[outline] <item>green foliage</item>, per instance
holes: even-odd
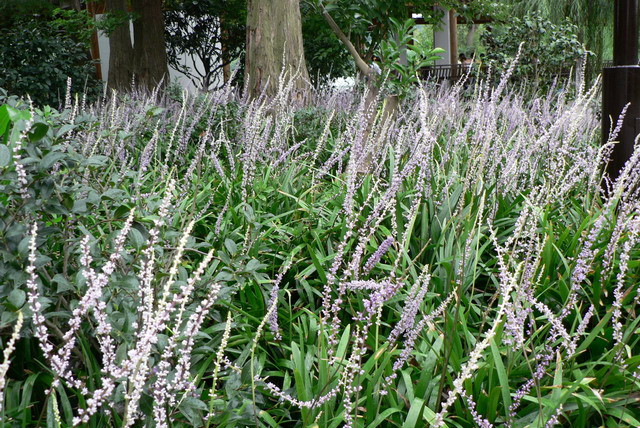
[[[35,22],[28,22],[3,32],[3,42],[0,48],[0,62],[3,66],[3,72],[0,76],[0,86],[15,95],[30,95],[36,105],[50,105],[56,107],[63,103],[67,89],[67,78],[72,80],[71,94],[86,93],[89,100],[95,99],[101,93],[101,83],[95,78],[95,68],[90,62],[85,44],[77,41],[56,29],[53,25]]]
[[[118,207],[123,201],[123,194],[104,183],[99,187],[95,181],[88,183],[73,179],[75,175],[90,178],[103,173],[108,160],[103,156],[86,156],[74,149],[73,134],[87,126],[87,116],[69,120],[70,110],[61,114],[47,106],[41,109],[29,110],[25,104],[12,96],[0,108],[0,208],[0,282],[5,285],[0,290],[0,327],[5,326],[15,318],[15,311],[22,308],[24,299],[18,305],[15,292],[21,291],[25,283],[24,265],[26,261],[29,223],[37,218],[45,225],[38,243],[44,254],[38,258],[37,265],[50,264],[65,275],[74,269],[69,263],[72,249],[76,243],[76,237],[70,236],[70,228],[79,218],[92,212],[98,215],[103,212],[104,202],[108,200]],[[64,299],[74,288],[63,275],[51,278],[50,285],[58,299]],[[23,165],[25,183],[21,183],[17,163]],[[32,125],[29,132],[25,131],[28,124]]]
[[[442,13],[433,8],[435,3],[431,0],[413,1],[410,9],[405,2],[382,0],[359,0],[355,1],[339,0],[306,0],[320,15],[322,10],[326,10],[336,22],[341,29],[349,38],[361,57],[366,62],[370,64],[375,53],[379,49],[382,42],[393,37],[394,20],[398,22],[405,22],[410,11],[417,13],[422,13],[425,20],[437,24],[442,17]]]
[[[577,35],[578,28],[568,21],[560,24],[554,24],[537,13],[533,13],[521,18],[513,18],[507,23],[492,26],[482,34],[482,40],[486,48],[486,59],[494,68],[499,70],[507,67],[515,57],[522,43],[522,50],[514,73],[516,77],[527,77],[547,86],[555,77],[576,67],[578,61],[584,58],[586,52],[583,46],[579,41]]]
[[[125,25],[130,25],[130,22],[134,20],[139,18],[139,14],[135,12],[131,11],[130,12],[126,11],[117,10],[115,11],[105,11],[102,17],[99,21],[93,21],[92,25],[104,32],[105,34],[110,35],[114,30],[120,26]]]
[[[502,0],[508,7],[509,14],[506,16],[514,16],[522,19],[528,14],[537,13],[557,25],[562,25],[567,19],[578,28],[574,31],[579,39],[593,55],[589,57],[588,73],[592,79],[601,73],[602,59],[611,59],[613,42],[612,37],[613,30],[614,2],[607,0]]]
[[[67,36],[74,40],[85,44],[87,48],[90,46],[92,34],[99,28],[103,30],[103,25],[92,18],[86,10],[78,11],[74,10],[54,9],[52,15],[53,19],[52,23],[54,27],[62,31]]]
[[[306,0],[306,2],[315,7],[325,7],[346,35],[347,34],[363,59],[369,63],[373,55],[380,46],[383,40],[390,40],[394,35],[395,22],[403,22],[413,13],[420,13],[427,24],[439,25],[444,14],[441,10],[433,7],[439,5],[446,9],[455,8],[460,14],[469,19],[478,16],[492,16],[503,10],[498,3],[487,0],[470,2],[462,0],[437,1],[433,0],[422,0],[409,2],[390,0]]]
[[[442,4],[455,9],[457,14],[467,21],[471,21],[475,18],[485,17],[483,18],[505,19],[509,19],[509,8],[503,0],[498,1],[492,0],[478,0],[474,1],[456,0],[443,2]]]
[[[414,39],[415,25],[413,20],[409,19],[402,22],[392,19],[394,37],[382,41],[378,55],[382,65],[380,78],[388,91],[393,94],[403,98],[412,91],[419,80],[419,70],[441,57],[437,55],[446,52],[441,48],[433,48],[423,41]],[[403,63],[402,53],[406,56],[406,63]]]
[[[4,31],[13,28],[25,21],[35,20],[38,21],[46,21],[52,18],[55,7],[49,0],[2,0],[0,3],[0,28]]]
[[[71,93],[85,95],[89,101],[95,100],[101,91],[101,83],[95,78],[95,69],[90,59],[89,50],[90,36],[97,26],[85,11],[79,12],[54,8],[50,2],[37,0],[19,1],[8,0],[0,3],[0,25],[3,35],[3,42],[0,48],[0,62],[4,71],[0,76],[0,86],[12,94],[23,96],[29,94],[36,105],[50,105],[57,107],[63,102],[67,89],[67,79],[71,78],[72,84]]]
[[[307,2],[301,2],[300,6],[302,21],[302,30],[305,58],[310,77],[315,84],[323,84],[340,77],[353,76],[355,69],[353,60],[342,44],[336,37],[320,14],[316,13],[314,8]]]
[[[309,141],[317,141],[322,138],[322,134],[326,131],[324,128],[330,116],[330,112],[325,109],[311,106],[296,111],[293,118],[294,138],[294,142]],[[344,112],[334,112],[334,118],[330,123],[329,132],[333,134],[339,134],[344,120]]]

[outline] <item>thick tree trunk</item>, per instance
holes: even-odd
[[[110,56],[107,88],[126,92],[132,88],[132,81],[138,87],[151,91],[161,84],[165,86],[168,82],[168,71],[166,51],[164,36],[164,23],[162,7],[162,0],[132,0],[133,11],[139,16],[133,23],[134,36],[132,41],[128,22],[117,27],[109,36]],[[127,0],[106,0],[106,10],[110,13],[128,13],[129,9]]]
[[[276,93],[278,86],[278,81],[284,67],[285,77],[289,79],[296,76],[295,89],[299,96],[308,88],[309,78],[304,56],[299,0],[248,0],[247,13],[247,28],[245,70],[245,79],[250,97],[256,97],[264,91],[270,96]]]
[[[222,69],[223,75],[223,83],[226,84],[228,83],[231,75],[231,68],[230,64],[225,64]]]
[[[164,19],[162,7],[162,0],[132,0],[133,10],[140,16],[134,22],[134,44],[135,66],[134,71],[136,84],[141,87],[150,91],[154,90],[159,85],[166,86],[169,82],[169,78],[166,49],[164,35]]]
[[[452,76],[452,82],[456,82],[458,75],[458,48],[457,25],[457,21],[456,14],[454,9],[450,9],[448,12],[450,25],[449,29],[450,47],[450,60]]]
[[[109,48],[110,52],[109,59],[109,66],[107,87],[111,90],[123,91],[128,89],[131,85],[133,73],[133,62],[134,54],[129,25],[126,23],[115,28],[109,36]],[[106,0],[106,10],[110,13],[127,13],[127,0]]]

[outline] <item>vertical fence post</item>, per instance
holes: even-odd
[[[640,131],[640,66],[638,66],[638,0],[615,0],[614,13],[614,59],[613,66],[604,68],[603,73],[602,124],[602,140],[605,144],[609,139],[610,131],[615,128],[619,117],[625,106],[629,103],[619,134],[614,141],[618,141],[614,146],[607,169],[607,176],[614,181],[619,175],[624,165],[633,153],[635,139]]]

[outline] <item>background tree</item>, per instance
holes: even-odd
[[[164,20],[162,6],[162,0],[131,0],[132,14],[129,14],[129,4],[127,0],[106,0],[107,13],[113,18],[123,18],[119,24],[109,33],[110,54],[108,88],[123,91],[130,89],[133,80],[138,87],[151,91],[159,85],[166,85],[168,81],[168,70],[167,57],[164,36]],[[128,17],[133,17],[133,43],[130,34],[129,21]]]
[[[110,90],[125,91],[131,87],[134,70],[134,54],[129,25],[129,18],[127,0],[105,0],[106,9],[110,18],[119,20],[109,32],[109,69],[107,80],[107,85]]]
[[[408,17],[412,10],[424,12],[425,19],[433,18],[435,24],[442,15],[433,12],[433,2],[428,1],[428,7],[420,7],[422,2],[415,2],[411,7],[402,1],[378,0],[310,0],[318,12],[328,23],[333,32],[347,48],[356,63],[359,72],[365,74],[361,64],[355,58],[355,54],[366,64],[370,64],[372,59],[383,40],[391,36],[392,19],[403,21]],[[349,46],[345,42],[345,37],[349,40]]]
[[[188,76],[195,85],[205,90],[214,88],[216,84],[225,83],[228,76],[224,76],[224,82],[217,78],[232,62],[240,60],[244,52],[244,46],[246,35],[246,0],[208,0],[192,1],[170,0],[165,2],[165,37],[167,48],[168,62],[173,68]],[[194,66],[190,67],[179,60],[184,53],[193,59]]]
[[[169,83],[168,66],[164,34],[163,0],[131,0],[133,12],[137,15],[133,22],[134,34],[134,44],[135,66],[134,73],[136,84],[150,91],[159,85],[165,85]]]
[[[401,76],[416,72],[403,69],[410,65],[399,53],[407,46],[414,28],[407,19],[413,13],[420,13],[425,21],[435,24],[439,23],[442,17],[442,12],[434,8],[435,0],[425,0],[409,2],[385,0],[358,0],[354,1],[338,0],[311,0],[336,36],[342,43],[352,57],[360,74],[369,88],[367,105],[378,97],[381,83],[394,68],[394,75],[407,82],[412,81],[413,77],[406,79]],[[387,57],[382,61],[389,66],[381,73],[382,77],[378,78],[371,65],[373,57],[377,53]],[[396,92],[390,94],[384,102],[388,114],[394,109],[398,101]],[[411,64],[412,68],[422,64],[423,58],[413,58],[417,60]],[[414,55],[429,57],[431,53],[427,52],[423,55],[414,50]],[[402,39],[404,43],[391,43],[391,39]],[[442,1],[438,4],[446,5]]]
[[[283,72],[290,78],[296,75],[295,90],[300,93],[307,89],[309,78],[305,60],[302,36],[299,0],[249,0],[247,8],[247,20],[245,74],[245,80],[250,96],[254,97],[265,91],[269,95],[276,93],[278,80]]]
[[[570,70],[585,56],[586,52],[577,35],[578,28],[567,20],[559,24],[555,24],[546,19],[539,13],[531,13],[522,18],[512,17],[509,22],[494,26],[490,26],[490,31],[483,33],[481,39],[486,47],[485,60],[490,63],[494,69],[501,70],[508,66],[515,57],[523,41],[521,54],[514,71],[514,77],[526,77],[533,82],[547,88],[555,78],[563,74],[567,75]]]
[[[572,23],[576,25],[578,38],[593,55],[589,60],[589,73],[592,78],[601,71],[604,57],[612,54],[613,1],[605,0],[502,0],[510,6],[512,15],[522,18],[528,13],[537,12],[543,17],[556,24],[560,24],[568,18]]]
[[[469,19],[478,16],[491,16],[504,10],[495,1],[481,0],[471,2],[464,0],[446,0],[442,1],[430,0],[402,1],[392,0],[307,0],[307,4],[313,6],[318,14],[326,17],[325,13],[329,15],[335,24],[348,38],[359,57],[368,65],[379,49],[383,41],[398,37],[396,23],[405,21],[413,13],[420,14],[425,23],[437,26],[441,23],[443,16],[442,9],[447,9],[452,8],[464,18]],[[437,5],[442,6],[441,10],[433,7]]]
[[[300,4],[302,19],[302,28],[305,57],[310,77],[314,84],[326,84],[340,77],[353,76],[355,71],[355,65],[353,59],[333,32],[328,26],[323,16],[316,11],[313,5],[304,0]]]

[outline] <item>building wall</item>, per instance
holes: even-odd
[[[444,15],[442,21],[441,27],[436,29],[434,32],[434,47],[439,47],[445,50],[446,52],[440,55],[441,59],[435,61],[435,65],[446,65],[451,64],[450,54],[451,50],[450,29],[451,23],[449,17],[448,9],[445,9],[439,6],[436,7],[441,10]]]

